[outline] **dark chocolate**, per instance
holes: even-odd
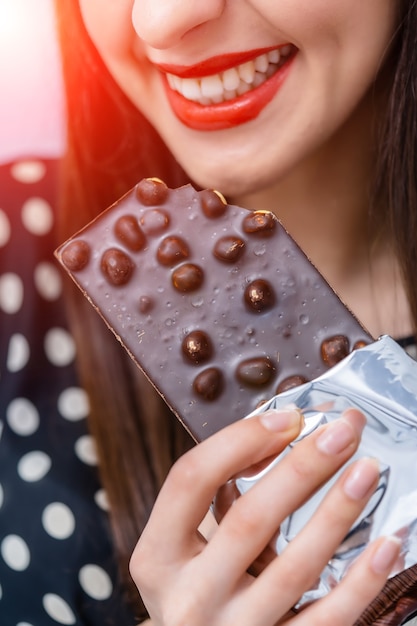
[[[331,367],[331,366],[335,365],[348,355],[350,351],[350,346],[348,338],[344,335],[335,335],[323,341],[321,347],[321,354],[324,362]]]
[[[355,347],[369,343],[373,339],[343,303],[271,212],[251,211],[227,204],[221,194],[211,190],[197,191],[189,185],[173,191],[158,179],[146,179],[57,250],[56,256],[142,370],[195,439],[199,441],[235,420],[242,418],[276,393],[314,379],[349,353]]]
[[[276,394],[279,394],[299,386],[308,382],[306,378],[302,376],[297,375],[293,375],[281,381],[277,387]]]

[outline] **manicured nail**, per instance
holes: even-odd
[[[379,476],[379,463],[374,459],[364,458],[355,463],[352,467],[343,485],[344,492],[353,500],[359,500],[365,498],[369,493],[371,489],[375,489]]]
[[[371,566],[374,572],[378,574],[386,574],[390,573],[395,563],[399,556],[401,547],[401,543],[400,539],[394,536],[388,536],[390,537],[385,537],[376,550],[371,560]]]
[[[340,453],[353,443],[361,433],[365,425],[365,421],[357,411],[348,412],[342,417],[326,426],[319,437],[317,438],[316,445],[324,453],[331,455]]]
[[[268,410],[260,415],[260,421],[265,428],[270,431],[275,432],[285,431],[291,429],[300,428],[303,418],[300,410],[289,408],[285,408],[280,410]]]

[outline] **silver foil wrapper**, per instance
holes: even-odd
[[[366,415],[367,421],[359,449],[349,462],[362,457],[376,457],[380,463],[380,477],[378,486],[364,511],[356,521],[324,570],[315,586],[304,594],[297,607],[322,597],[338,584],[354,561],[371,541],[380,536],[393,535],[400,537],[403,543],[402,559],[392,576],[417,563],[417,364],[390,336],[383,336],[372,344],[354,351],[337,365],[315,380],[276,396],[248,416],[248,418],[272,408],[280,408],[293,403],[302,410],[305,418],[305,426],[299,437],[271,463],[258,474],[236,479],[236,486],[241,494],[246,492],[294,446],[318,427],[339,417],[342,411],[350,407],[356,407]],[[320,502],[343,468],[304,505],[283,522],[272,547],[279,555],[311,517]]]

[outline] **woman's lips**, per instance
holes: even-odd
[[[240,54],[235,54],[209,59],[197,66],[182,68],[175,66],[161,66],[163,83],[171,109],[180,121],[190,128],[205,131],[228,129],[255,119],[274,96],[284,82],[297,51],[294,46],[286,45],[273,49],[269,48]],[[212,73],[215,68],[217,73]]]

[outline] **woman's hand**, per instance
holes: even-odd
[[[132,556],[131,572],[150,614],[153,626],[271,626],[289,623],[294,626],[351,626],[382,587],[398,555],[400,547],[397,541],[391,538],[376,540],[360,557],[340,584],[326,596],[295,615],[290,611],[305,591],[314,583],[374,491],[379,479],[378,462],[364,458],[350,465],[331,488],[315,514],[282,554],[274,559],[257,577],[250,576],[247,571],[276,533],[281,522],[310,496],[348,460],[358,447],[364,423],[363,415],[354,409],[347,410],[340,419],[320,428],[297,444],[288,455],[233,504],[208,542],[203,538],[198,529],[218,489],[231,478],[281,452],[301,431],[302,418],[298,410],[289,410],[269,411],[225,428],[191,450],[174,465],[158,498],[149,522]]]

